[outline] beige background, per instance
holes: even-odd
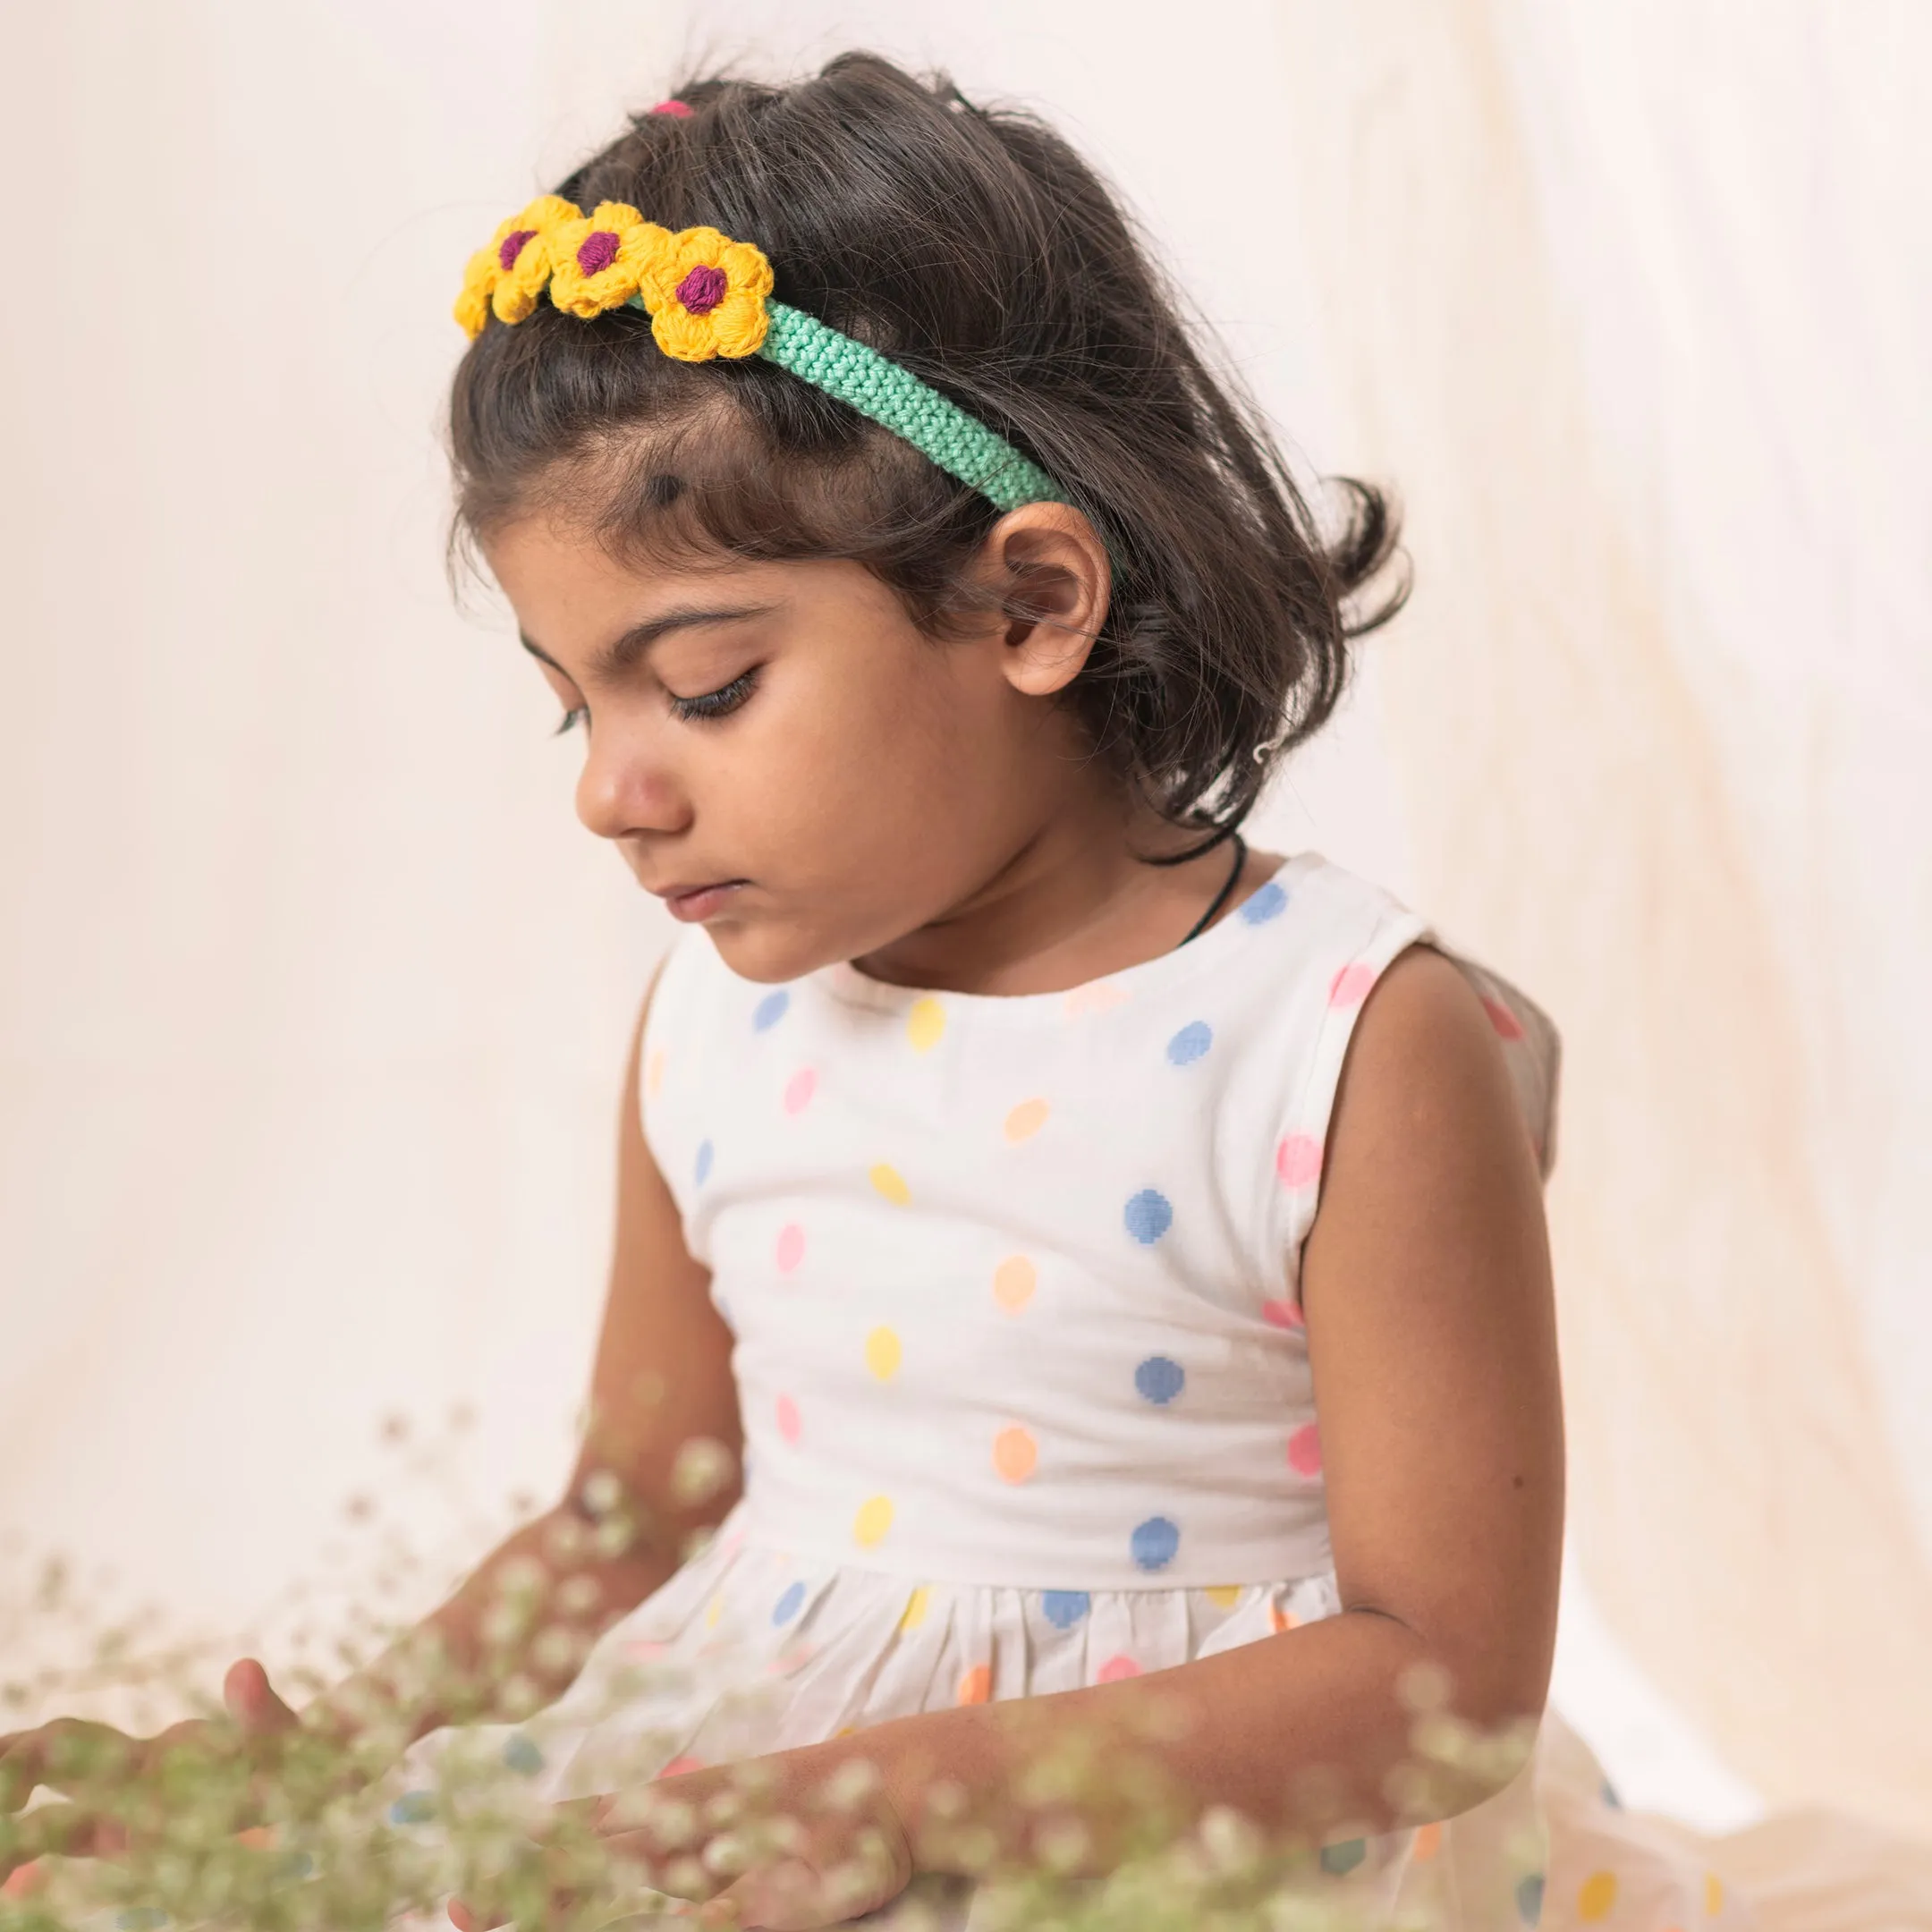
[[[1312,465],[1365,469],[1403,487],[1420,587],[1411,614],[1373,648],[1355,704],[1272,801],[1266,829],[1385,878],[1555,1012],[1571,1048],[1556,1233],[1573,1455],[1573,1575],[1556,1693],[1639,1801],[1714,1828],[1817,1802],[1932,1835],[1932,1332],[1924,1204],[1932,1177],[1932,1047],[1914,978],[1932,933],[1931,587],[1932,14],[1912,3],[1685,0],[1215,0],[1189,13],[1102,0],[847,5],[508,0],[190,0],[165,10],[76,0],[4,23],[13,293],[4,308],[6,690],[0,739],[0,1521],[17,1553],[66,1547],[108,1600],[166,1607],[145,1630],[230,1631],[266,1617],[294,1576],[343,1572],[342,1499],[364,1487],[446,1561],[474,1546],[509,1493],[559,1480],[602,1282],[618,1058],[662,924],[570,816],[571,742],[487,593],[457,608],[443,579],[438,392],[460,346],[447,302],[475,238],[700,52],[777,70],[852,39],[951,63],[968,86],[1043,105],[1114,174]],[[412,1476],[377,1429],[394,1411],[435,1432],[459,1402],[483,1418]]]

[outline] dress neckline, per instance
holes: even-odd
[[[888,1013],[900,1012],[922,1000],[938,1000],[957,1010],[1020,1018],[1050,1013],[1061,1017],[1106,1010],[1169,984],[1189,979],[1214,966],[1256,928],[1270,922],[1284,908],[1296,881],[1325,862],[1318,853],[1292,853],[1250,892],[1227,907],[1220,919],[1199,935],[1153,957],[1065,988],[1025,994],[993,994],[903,986],[870,978],[847,960],[816,970],[804,979],[843,1004]]]

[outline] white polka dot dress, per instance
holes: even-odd
[[[778,987],[735,977],[699,930],[682,936],[662,970],[643,1039],[643,1130],[729,1326],[746,1443],[744,1493],[711,1545],[606,1637],[575,1690],[536,1720],[495,1735],[548,1798],[599,1792],[675,1769],[809,1743],[905,1714],[1115,1681],[1265,1639],[1339,1610],[1298,1280],[1338,1080],[1356,1018],[1381,971],[1428,929],[1381,890],[1312,854],[1298,856],[1205,934],[1166,955],[1067,993],[1004,998],[899,989],[840,964]],[[1626,1840],[1588,1752],[1552,1717],[1536,1763],[1497,1799],[1447,1825],[1329,1846],[1323,1881],[1448,1928],[1584,1924],[1685,1931],[1723,1903],[1691,1873]],[[1558,1048],[1548,1020],[1505,982],[1462,960],[1504,1044],[1540,1165],[1549,1167]],[[947,1922],[968,1922],[970,1888],[954,1887]]]

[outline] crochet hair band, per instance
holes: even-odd
[[[702,225],[672,233],[623,203],[602,202],[589,216],[560,197],[545,195],[501,224],[491,242],[470,257],[453,315],[473,339],[492,317],[513,325],[531,315],[547,289],[555,307],[585,318],[626,305],[648,313],[654,339],[665,354],[687,362],[759,355],[880,424],[1004,511],[1040,501],[1067,501],[1055,482],[1010,443],[900,365],[815,318],[773,299],[773,269],[760,249]]]

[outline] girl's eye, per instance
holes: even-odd
[[[717,690],[689,698],[670,694],[671,709],[680,718],[687,722],[720,719],[739,708],[749,699],[757,682],[759,666],[753,666]]]
[[[588,724],[588,707],[580,704],[564,712],[555,729],[555,735],[561,735],[573,729],[580,724]]]

